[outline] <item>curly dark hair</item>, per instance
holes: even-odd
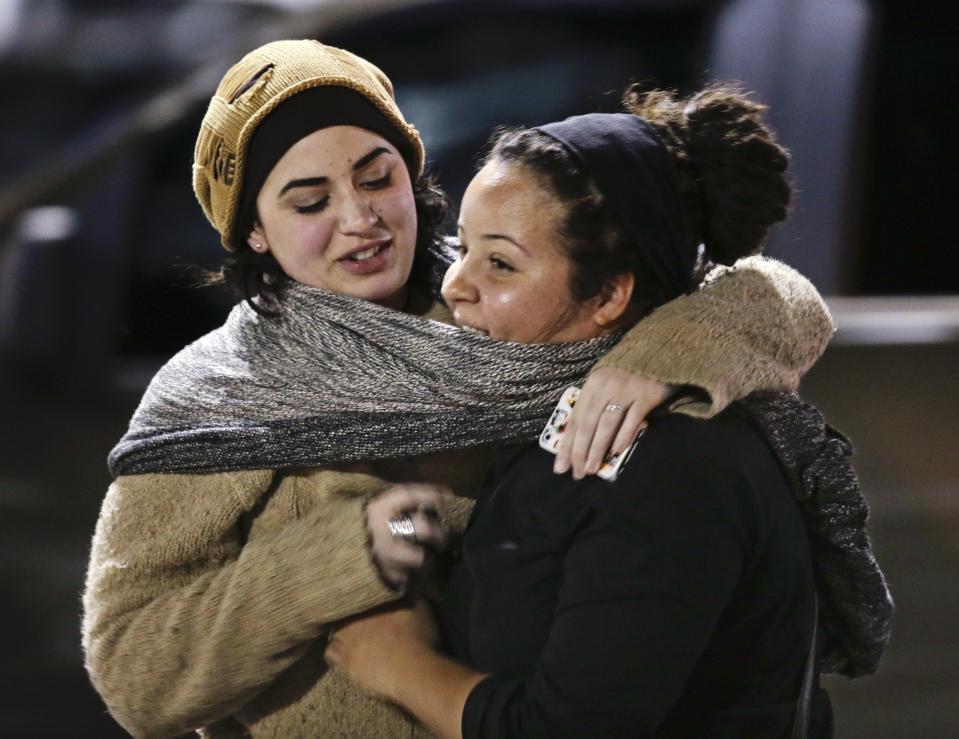
[[[234,250],[228,253],[220,270],[208,275],[203,283],[227,285],[237,300],[245,300],[256,312],[266,316],[276,315],[270,306],[282,293],[291,280],[270,252],[257,253],[244,242],[238,240]],[[414,260],[409,283],[428,292],[430,281],[431,249],[442,243],[444,223],[449,209],[449,199],[436,183],[432,175],[424,174],[414,180],[412,184],[413,195],[417,217],[417,228]]]
[[[726,85],[712,85],[683,100],[672,92],[657,90],[643,92],[636,84],[627,89],[622,100],[626,111],[642,117],[655,127],[676,164],[684,225],[689,247],[695,254],[702,246],[704,253],[689,276],[688,292],[698,285],[710,262],[730,264],[739,258],[759,252],[769,228],[786,217],[792,189],[784,174],[790,158],[762,119],[765,107],[749,99],[740,89]],[[596,296],[611,277],[631,271],[635,279],[630,318],[638,319],[666,301],[665,293],[622,223],[592,179],[558,141],[535,129],[499,129],[493,134],[480,167],[491,161],[527,166],[568,209],[559,232],[560,242],[571,262],[570,292],[578,302]]]
[[[753,100],[739,87],[727,84],[712,84],[686,98],[679,97],[675,92],[656,90],[644,92],[639,85],[633,85],[624,92],[623,101],[626,110],[645,119],[655,127],[677,165],[686,229],[695,245],[704,244],[708,258],[715,263],[730,264],[742,257],[758,253],[771,226],[787,218],[792,195],[792,187],[785,174],[790,160],[787,150],[777,142],[775,135],[763,120],[767,106]]]

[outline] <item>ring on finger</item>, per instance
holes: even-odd
[[[395,539],[415,544],[419,542],[413,522],[409,514],[403,514],[387,520],[387,524],[390,535]]]
[[[606,405],[604,412],[626,412],[628,408],[624,405],[620,404],[611,402]]]

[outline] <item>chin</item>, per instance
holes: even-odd
[[[357,290],[343,291],[352,296],[389,307],[402,307],[402,303],[405,302],[405,292],[406,282],[400,282],[393,279],[375,284],[357,286]],[[394,304],[400,302],[399,306]]]

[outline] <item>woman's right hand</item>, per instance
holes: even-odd
[[[397,589],[405,587],[412,572],[423,569],[431,552],[443,549],[447,545],[448,531],[436,512],[442,508],[444,498],[451,495],[451,491],[442,486],[423,483],[406,483],[392,486],[370,500],[366,508],[367,524],[370,537],[373,559],[387,583]],[[406,515],[410,517],[415,534],[415,542],[393,537],[389,525],[390,520]]]

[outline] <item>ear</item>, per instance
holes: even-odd
[[[269,249],[268,243],[263,229],[259,222],[255,222],[247,239],[247,243],[254,252],[261,254],[267,253]]]
[[[605,328],[611,326],[621,319],[630,307],[630,303],[635,284],[635,276],[630,272],[617,275],[608,280],[600,292],[596,297],[598,301],[593,314],[593,321],[598,325]]]

